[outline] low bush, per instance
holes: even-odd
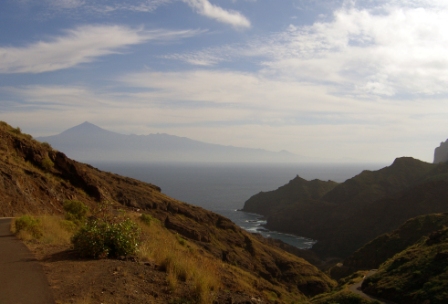
[[[85,219],[86,216],[88,211],[88,207],[83,203],[79,201],[73,200],[67,200],[63,202],[63,207],[66,212],[65,217],[66,220],[72,221],[78,224]]]
[[[54,167],[54,163],[53,162],[49,157],[46,157],[42,159],[41,164],[42,168],[47,171],[49,171]]]
[[[40,220],[30,215],[24,215],[19,218],[15,220],[15,233],[19,234],[24,232],[30,234],[32,238],[38,239],[42,237],[43,234],[41,225],[40,224]]]
[[[142,222],[148,226],[150,225],[152,220],[153,220],[152,216],[148,214],[141,214],[140,219]]]
[[[47,148],[48,150],[52,150],[52,146],[47,142],[43,142],[41,143],[43,147]]]
[[[108,219],[91,218],[87,222],[72,238],[72,242],[76,251],[83,257],[102,258],[128,256],[136,253],[140,242],[140,231],[138,226],[130,218],[108,220]]]
[[[18,126],[17,128],[12,128],[12,132],[16,134],[22,134],[21,130]]]

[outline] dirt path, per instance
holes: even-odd
[[[381,299],[379,299],[364,293],[361,289],[362,281],[359,282],[349,287],[350,291],[354,293],[359,295],[365,299],[370,300],[375,300],[380,303],[383,304],[396,304],[393,302]],[[371,276],[377,272],[377,270],[370,270],[364,278],[364,279],[370,276]]]
[[[40,264],[36,261],[34,257],[25,245],[14,237],[10,232],[10,218],[0,218],[0,304],[49,304],[54,303],[53,297],[46,277]]]

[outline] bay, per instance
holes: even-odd
[[[259,233],[266,237],[275,238],[302,249],[311,248],[316,241],[302,236],[291,235],[265,229],[262,225],[266,223],[260,215],[238,211],[251,196],[260,192],[272,191],[287,183],[298,175],[303,178],[309,180],[318,179],[342,182],[360,173],[364,170],[377,170],[385,166],[384,164],[296,164],[277,164],[205,163],[128,163],[93,163],[99,169],[130,177],[159,186],[165,194],[181,201],[198,206],[225,216],[247,231]]]

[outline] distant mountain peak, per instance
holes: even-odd
[[[280,152],[273,152],[261,149],[246,148],[207,143],[183,137],[162,133],[143,135],[127,135],[107,130],[86,121],[57,135],[37,138],[38,140],[50,143],[54,148],[64,152],[76,159],[87,162],[103,161],[120,162],[152,162],[156,161],[171,162],[283,162],[296,162],[301,159],[296,155],[284,151]]]
[[[94,124],[87,121],[86,121],[82,123],[69,129],[68,129],[60,134],[61,135],[85,134],[100,133],[114,133],[106,130],[99,127]]]
[[[97,126],[87,121],[86,121],[81,124],[77,126],[92,126],[97,127]]]

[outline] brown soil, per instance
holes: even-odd
[[[157,265],[151,262],[140,262],[132,258],[124,260],[107,259],[95,260],[80,259],[73,251],[66,247],[52,247],[29,244],[30,248],[35,252],[36,256],[43,266],[56,302],[60,304],[71,303],[148,303],[196,303],[197,299],[191,293],[191,288],[184,282],[179,282],[175,289],[171,288],[167,281],[167,273]],[[261,295],[254,294],[250,295],[243,292],[222,288],[214,303],[268,303],[261,299]]]
[[[49,304],[54,302],[48,283],[41,266],[35,259],[29,250],[17,239],[10,233],[10,219],[0,219],[0,304]]]

